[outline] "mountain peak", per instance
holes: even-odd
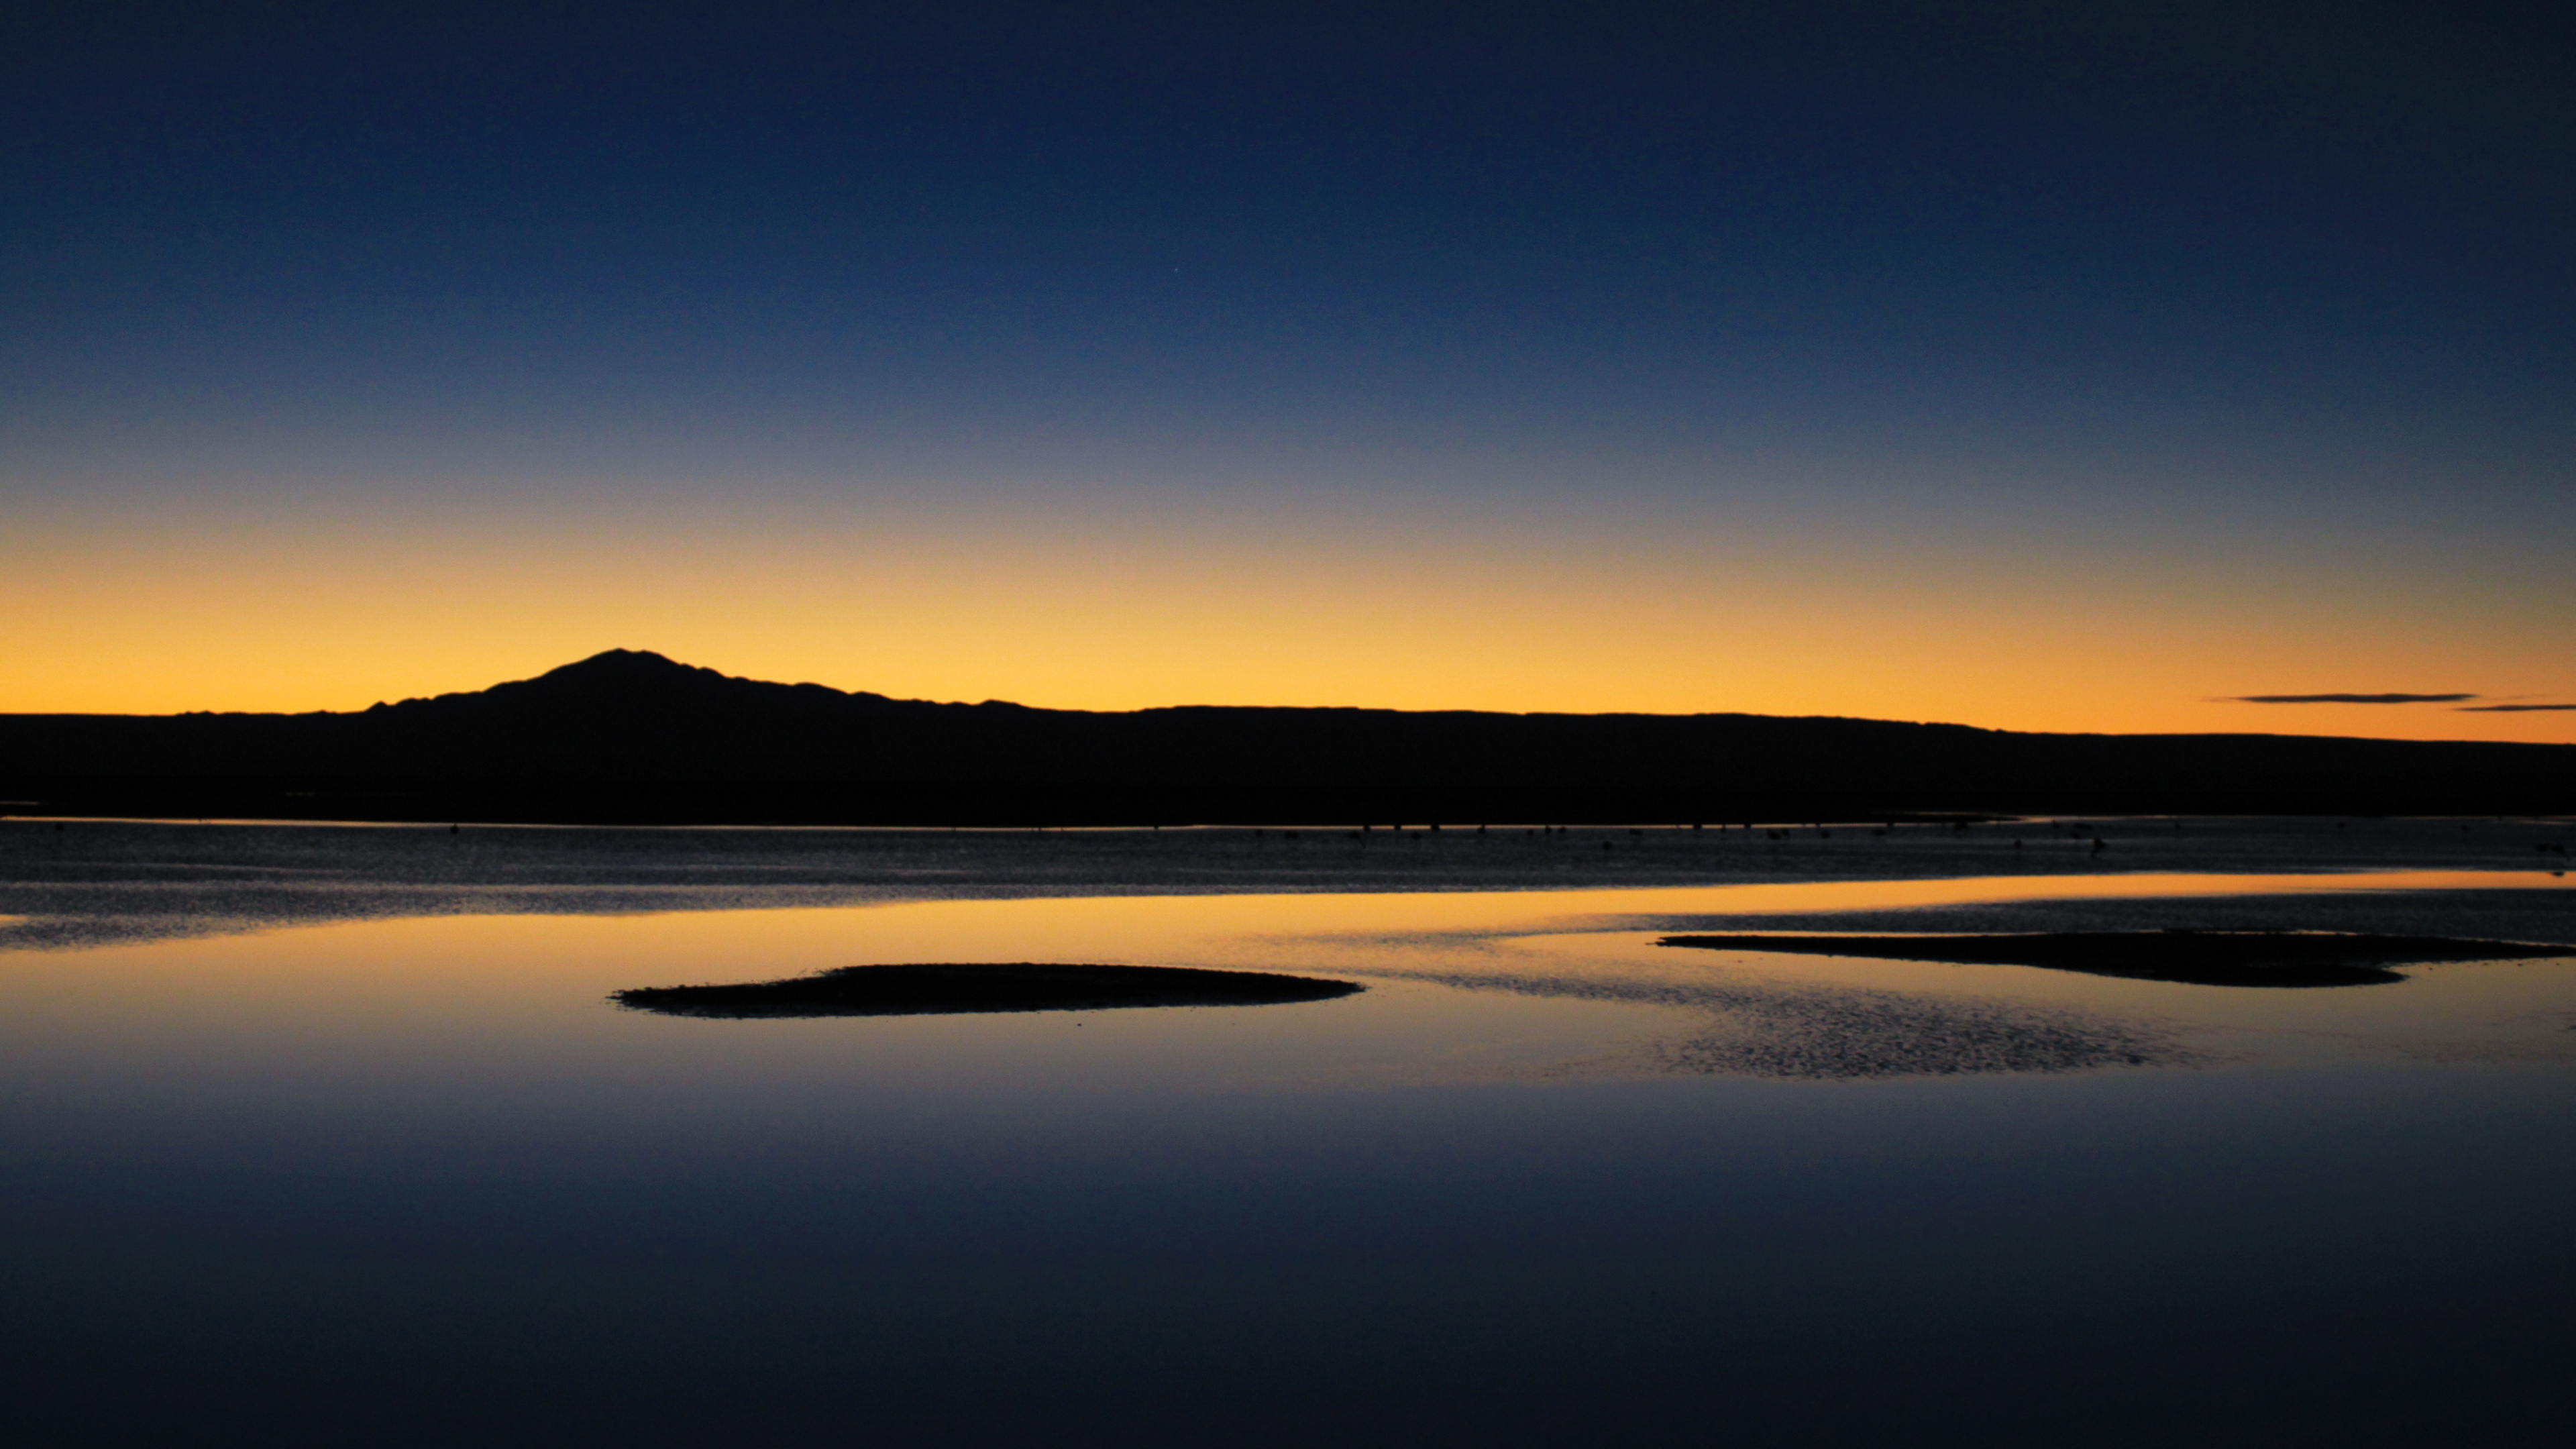
[[[785,688],[730,676],[713,669],[679,662],[657,652],[619,648],[607,650],[528,679],[496,686],[486,694],[534,700],[619,706],[661,704]]]
[[[407,701],[389,708],[400,710],[504,707],[513,710],[631,713],[637,711],[659,712],[675,704],[708,704],[743,693],[788,688],[732,678],[712,669],[689,665],[650,650],[610,649],[530,678],[501,683],[482,690]]]
[[[548,671],[528,683],[551,680],[674,679],[692,676],[725,677],[713,670],[681,663],[654,651],[613,648]]]
[[[731,676],[714,669],[687,664],[651,650],[613,648],[528,678],[503,682],[485,689],[375,706],[368,714],[392,711],[413,719],[463,710],[490,718],[506,717],[518,722],[583,719],[593,726],[618,727],[644,718],[707,717],[742,710],[785,710],[799,714],[857,706],[876,709],[897,703],[875,693],[850,693],[815,683],[785,684]]]

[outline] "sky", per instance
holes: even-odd
[[[1853,715],[2045,730],[2271,732],[2576,742],[2576,678],[2576,21],[2536,6],[1898,0],[1875,4],[519,5],[30,3],[0,19],[0,711],[315,710],[487,686],[618,646],[732,672],[915,697],[1102,709],[1188,703]]]

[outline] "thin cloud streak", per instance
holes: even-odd
[[[2547,704],[2505,704],[2461,707],[2454,712],[2490,713],[2560,712],[2576,711],[2576,703],[2551,703]]]
[[[2420,703],[2452,703],[2479,698],[2475,693],[2327,693],[2323,694],[2224,697],[2225,701],[2265,704],[2347,704],[2392,705]],[[2509,709],[2515,707],[2503,706],[2495,709]]]

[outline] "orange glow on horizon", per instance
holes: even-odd
[[[1389,518],[1330,528],[1291,519],[1151,524],[1045,517],[891,520],[813,514],[746,525],[682,517],[617,528],[560,521],[320,520],[303,529],[170,525],[108,537],[35,529],[0,547],[0,608],[12,642],[0,712],[305,711],[488,687],[615,647],[644,648],[735,675],[921,698],[1091,709],[1217,704],[1541,711],[1840,715],[2052,731],[2277,733],[2576,742],[2576,713],[2467,713],[2442,705],[2252,705],[2222,696],[2397,690],[2576,701],[2576,625],[2498,627],[2456,587],[2437,598],[2376,580],[2341,585],[2328,571],[2074,557],[2034,570],[2004,540],[1990,547],[1864,538],[1832,549],[1758,529],[1703,528],[1694,543],[1632,527],[1588,537],[1542,528]]]

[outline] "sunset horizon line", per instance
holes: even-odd
[[[1492,707],[1184,702],[1105,708],[1031,703],[994,696],[975,700],[906,696],[806,679],[766,678],[694,663],[659,650],[620,645],[601,649],[530,675],[496,680],[480,687],[378,700],[363,706],[303,710],[198,708],[163,711],[14,710],[0,715],[120,718],[358,716],[418,704],[485,694],[497,689],[539,683],[588,666],[627,661],[668,667],[671,678],[709,674],[719,681],[794,689],[822,689],[846,699],[872,699],[894,704],[971,708],[994,707],[1051,713],[1110,715],[1186,710],[1223,710],[1409,714],[1461,714],[1527,717],[1747,718],[1888,723],[2022,735],[2172,737],[2241,735],[2309,739],[2401,740],[2415,737],[2263,730],[2074,730],[1982,725],[1932,717],[1749,709],[1657,710],[1625,709],[1505,709]],[[2576,711],[2576,704],[2540,703],[2466,704],[2492,696],[2463,691],[2204,696],[2208,703],[2405,705],[2446,704],[2459,713]],[[2458,741],[2462,743],[2565,744],[2558,741]]]

